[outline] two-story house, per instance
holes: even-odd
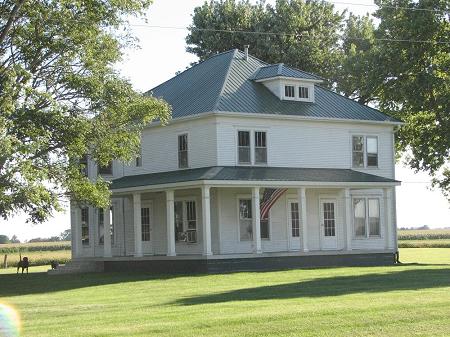
[[[87,205],[71,204],[72,251],[75,261],[97,261],[97,267],[107,270],[147,267],[159,271],[180,269],[195,270],[249,269],[311,265],[393,263],[393,255],[397,250],[396,227],[395,188],[399,183],[394,176],[394,132],[401,122],[367,106],[362,105],[322,87],[320,77],[280,64],[267,64],[239,50],[232,50],[214,56],[190,68],[151,90],[149,94],[163,98],[173,107],[173,118],[166,127],[154,122],[142,132],[141,155],[129,164],[114,162],[111,166],[98,168],[94,162],[87,162],[88,175],[94,180],[98,174],[112,181],[112,209],[97,209]]]

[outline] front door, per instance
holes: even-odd
[[[336,223],[336,199],[321,199],[320,204],[320,216],[321,244],[321,248],[324,250],[331,249],[337,249]]]
[[[289,250],[300,250],[300,218],[299,205],[297,200],[288,200],[288,228],[289,246]]]
[[[143,254],[148,255],[153,254],[152,239],[152,206],[151,202],[142,202],[141,209],[141,226],[142,244]]]

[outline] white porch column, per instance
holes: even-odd
[[[387,249],[392,248],[393,246],[392,242],[396,241],[395,240],[395,234],[392,222],[392,195],[391,197],[392,188],[385,188],[383,189],[384,199],[384,208],[385,212],[384,216],[385,226],[385,245]]]
[[[203,235],[203,255],[212,255],[211,244],[211,226],[210,205],[211,207],[210,200],[210,186],[203,186],[201,190],[202,192],[202,213]]]
[[[142,235],[141,212],[141,194],[139,193],[134,193],[133,196],[133,211],[134,217],[133,215],[134,223],[134,235],[135,247],[134,256],[137,257],[142,257],[143,255],[142,244]]]
[[[166,222],[167,230],[167,256],[176,256],[175,241],[175,226],[174,203],[174,190],[166,190],[166,218],[167,224]]]
[[[345,207],[345,211],[346,233],[346,249],[348,250],[352,250],[352,240],[353,236],[352,225],[351,204],[351,199],[350,190],[349,188],[345,188],[344,193]]]
[[[304,252],[308,252],[309,251],[308,246],[307,223],[307,218],[306,197],[306,190],[303,186],[302,188],[298,189],[297,194],[298,192],[298,199],[299,209],[301,217],[302,231],[302,247]]]
[[[71,226],[73,233],[73,257],[79,257],[81,254],[81,244],[82,246],[81,239],[81,208],[76,205],[72,204],[71,206],[72,210],[72,226]]]
[[[111,247],[111,238],[110,227],[111,221],[110,212],[110,208],[109,207],[103,209],[103,215],[104,235],[104,249],[103,256],[106,257],[110,257],[112,256]]]
[[[254,247],[255,253],[259,254],[262,253],[261,243],[260,224],[260,194],[259,187],[254,187],[252,190],[252,219],[253,235]]]

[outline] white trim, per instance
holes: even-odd
[[[338,250],[339,243],[338,230],[338,219],[340,214],[338,204],[338,196],[335,194],[319,194],[318,199],[319,203],[318,207],[319,211],[319,240],[320,250]],[[332,201],[334,204],[334,211],[335,231],[335,235],[336,247],[330,248],[323,248],[323,242],[324,232],[323,234],[324,227],[322,227],[323,217],[323,208],[322,210],[323,201]]]
[[[258,82],[256,83],[263,82],[277,80],[283,80],[300,82],[317,83],[323,83],[323,80],[309,79],[303,78],[299,78],[284,76],[272,76],[274,77],[270,77],[261,79],[254,80],[254,82]]]
[[[181,123],[186,121],[212,117],[237,117],[255,119],[265,119],[288,120],[294,120],[316,122],[331,122],[353,124],[363,124],[386,125],[401,126],[406,124],[404,122],[384,121],[365,120],[349,119],[338,118],[305,116],[284,115],[274,112],[272,114],[262,113],[251,113],[228,111],[210,111],[182,117],[178,117],[168,122],[167,125]],[[160,127],[164,126],[159,121],[155,121],[146,126],[146,128]]]
[[[247,188],[254,187],[279,187],[298,188],[304,186],[311,186],[319,188],[342,187],[365,188],[377,188],[398,186],[402,183],[398,182],[329,182],[299,181],[258,181],[236,180],[198,180],[194,181],[182,182],[163,184],[132,187],[115,189],[110,190],[116,195],[134,192],[143,192],[151,190],[155,192],[163,191],[166,189],[184,189],[190,187],[197,188],[201,185],[208,185],[212,187],[223,187],[238,186]]]

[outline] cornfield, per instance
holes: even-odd
[[[71,259],[71,250],[60,250],[58,251],[34,251],[22,252],[22,257],[26,256],[29,260],[30,266],[50,265],[51,261],[55,260],[61,264],[65,264],[67,262]],[[18,252],[13,253],[8,253],[7,262],[9,267],[16,267],[20,256]],[[0,263],[3,267],[4,254],[2,254]]]
[[[400,230],[398,233],[398,241],[413,240],[450,240],[450,229],[437,229],[433,230]]]
[[[61,241],[59,242],[41,242],[31,243],[9,244],[0,244],[0,254],[7,254],[23,252],[32,252],[53,251],[57,251],[64,250],[71,251],[71,241]]]

